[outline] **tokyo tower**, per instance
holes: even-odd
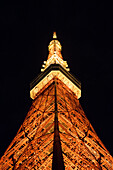
[[[42,66],[41,72],[30,85],[30,96],[33,100],[32,104],[23,123],[17,133],[17,134],[3,155],[0,160],[0,170],[54,170],[108,170],[113,170],[113,158],[103,144],[97,135],[91,124],[87,118],[79,102],[79,98],[81,97],[81,84],[69,71],[68,65],[66,61],[64,61],[61,52],[62,47],[60,43],[57,39],[56,33],[54,31],[53,38],[48,47],[49,53],[47,60]]]

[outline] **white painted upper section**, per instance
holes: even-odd
[[[55,76],[63,82],[68,88],[74,92],[77,97],[78,100],[81,96],[81,90],[70,80],[62,73],[58,70],[59,71],[55,70],[54,70],[50,72],[35,86],[30,92],[30,96],[33,100],[34,99],[37,97],[37,93],[51,80],[55,77]]]
[[[64,61],[62,56],[61,51],[62,47],[60,43],[56,38],[57,38],[55,31],[53,34],[53,39],[50,43],[48,47],[49,53],[47,60],[46,62],[45,60],[43,66],[42,64],[43,69],[42,67],[41,72],[45,71],[45,69],[46,69],[52,64],[59,64],[65,69],[68,71],[69,71],[69,68],[67,68],[68,66],[67,61]]]

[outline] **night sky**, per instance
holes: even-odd
[[[32,101],[29,96],[29,91],[30,89],[29,84],[40,72],[41,66],[44,60],[46,60],[48,55],[48,46],[52,38],[53,31],[56,31],[58,39],[61,43],[62,47],[62,53],[64,60],[67,60],[71,73],[75,75],[82,83],[82,95],[80,102],[84,110],[87,117],[94,128],[97,134],[113,157],[113,78],[113,55],[112,51],[113,47],[113,2],[111,3],[91,1],[50,1],[35,1],[19,1],[19,5],[17,1],[10,1],[10,4],[6,3],[1,5],[0,14],[0,30],[2,43],[0,53],[0,131],[0,157],[1,157],[15,136],[27,113],[31,105]]]

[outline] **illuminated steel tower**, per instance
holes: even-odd
[[[32,105],[27,115],[16,136],[2,157],[0,161],[0,170],[47,170],[51,169],[56,170],[108,170],[113,170],[113,158],[107,150],[95,132],[91,124],[87,118],[79,102],[79,98],[81,97],[81,83],[74,77],[70,74],[68,66],[66,61],[64,61],[61,52],[61,43],[57,40],[56,33],[53,33],[53,39],[48,46],[49,54],[47,59],[42,66],[41,73],[31,84],[30,96],[33,100]]]

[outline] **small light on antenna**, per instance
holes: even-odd
[[[57,32],[53,32],[53,38],[56,39],[57,38],[56,33]]]

